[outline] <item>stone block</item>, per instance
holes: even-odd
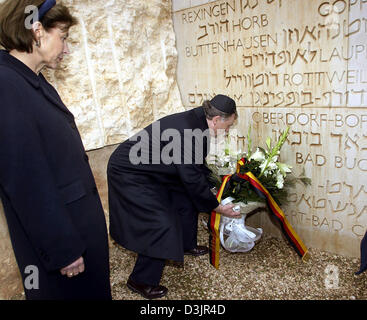
[[[363,1],[299,1],[295,0],[249,1],[233,0],[211,2],[191,1],[191,6],[173,12],[174,27],[177,39],[178,61],[177,74],[179,87],[185,109],[201,105],[203,101],[221,93],[231,96],[237,103],[239,115],[236,125],[239,149],[247,150],[247,131],[251,125],[253,146],[265,147],[266,136],[276,141],[285,127],[290,127],[289,135],[281,151],[281,160],[292,165],[295,174],[299,175],[303,169],[312,182],[312,186],[306,188],[299,186],[293,190],[289,205],[284,207],[285,215],[307,246],[353,257],[359,256],[360,242],[366,231],[367,213],[366,187],[363,178],[367,169],[366,137],[367,133],[367,116],[365,112],[367,105],[367,67],[366,24],[367,4]],[[266,231],[279,237],[279,229],[264,215],[256,219]]]

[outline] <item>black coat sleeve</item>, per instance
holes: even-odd
[[[219,205],[218,201],[210,189],[210,186],[206,177],[206,176],[198,165],[192,164],[180,164],[176,165],[177,171],[184,186],[186,191],[190,196],[190,197],[198,211],[199,212],[210,212]]]
[[[48,271],[57,270],[73,262],[82,255],[85,250],[85,245],[73,224],[56,183],[48,162],[47,153],[42,146],[42,138],[34,120],[38,116],[33,114],[31,110],[27,109],[26,100],[15,85],[1,79],[0,94],[0,185],[8,201],[12,208],[11,212],[15,213],[38,257]]]
[[[186,191],[189,195],[195,206],[199,212],[210,212],[219,205],[218,201],[211,191],[211,187],[207,177],[208,171],[204,170],[204,161],[206,153],[205,150],[205,144],[203,139],[192,138],[190,135],[186,137],[183,133],[181,143],[181,163],[176,165],[176,169]]]

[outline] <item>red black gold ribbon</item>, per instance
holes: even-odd
[[[237,169],[236,176],[249,182],[255,190],[257,192],[265,197],[269,208],[271,212],[281,224],[283,233],[296,251],[304,261],[308,258],[308,250],[290,224],[286,218],[284,213],[272,197],[268,191],[253,174],[249,172],[242,174],[240,172],[240,168],[244,163],[245,159],[241,159],[237,165]],[[210,237],[209,241],[210,245],[210,262],[215,268],[219,269],[219,247],[220,249],[219,230],[220,214],[213,211],[210,217],[210,222],[209,226],[210,230]],[[221,187],[217,195],[217,200],[220,202],[226,184],[231,179],[232,175],[224,176]]]
[[[214,267],[218,269],[219,267],[219,255],[220,241],[219,232],[220,214],[214,211],[212,211],[209,221],[210,236],[209,237],[209,250],[210,262]],[[228,175],[223,178],[223,180],[222,184],[216,196],[219,203],[221,202],[221,198],[226,184],[229,180],[231,177],[231,175]]]

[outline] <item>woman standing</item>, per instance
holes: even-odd
[[[108,240],[104,213],[84,148],[72,114],[64,105],[55,89],[46,81],[41,72],[43,68],[55,69],[69,51],[67,41],[69,28],[76,24],[76,20],[65,6],[53,0],[8,0],[0,6],[0,43],[5,49],[0,52],[0,196],[2,200],[13,247],[22,278],[27,299],[110,299]],[[25,13],[31,4],[37,7],[35,18],[29,24],[29,14]]]

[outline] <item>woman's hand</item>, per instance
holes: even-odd
[[[235,211],[232,209],[236,206],[233,204],[221,205],[221,204],[216,208],[213,210],[227,217],[234,218],[239,218],[241,217],[241,213],[237,211]]]
[[[84,272],[85,268],[84,261],[83,257],[81,257],[75,261],[71,264],[61,269],[60,271],[62,275],[67,275],[69,278],[77,275],[82,272]]]

